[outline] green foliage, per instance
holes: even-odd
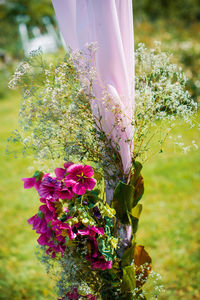
[[[113,208],[116,210],[116,216],[120,221],[123,224],[129,224],[129,221],[128,212],[131,212],[131,210],[136,204],[134,201],[134,187],[130,185],[128,185],[120,181],[114,191],[112,203]]]
[[[131,246],[126,249],[123,255],[122,260],[122,267],[130,266],[133,261],[134,256],[135,244],[136,243],[132,242]]]
[[[123,276],[121,288],[122,290],[126,295],[126,299],[129,300],[133,300],[135,298],[132,294],[132,293],[136,287],[135,272],[133,266],[127,266],[123,268]]]
[[[35,26],[39,26],[41,30],[44,30],[43,17],[46,16],[50,18],[53,23],[55,19],[55,14],[50,0],[37,1],[37,0],[30,1],[22,0],[19,1],[15,0],[6,0],[5,3],[0,4],[0,38],[1,42],[0,47],[4,49],[13,55],[19,57],[23,55],[21,51],[21,43],[18,31],[18,23],[21,17],[26,17],[28,29],[30,29]]]
[[[198,0],[175,0],[177,1],[169,0],[153,0],[155,1],[147,0],[133,1],[133,9],[134,15],[136,19],[140,19],[146,17],[147,17],[152,20],[154,20],[160,18],[167,18],[186,21],[189,22],[193,21],[198,20],[200,19],[200,1]]]
[[[131,220],[132,232],[134,234],[137,232],[139,219],[140,215],[142,211],[142,204],[137,204],[131,211],[130,218],[131,216]]]

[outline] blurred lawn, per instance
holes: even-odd
[[[144,166],[143,174],[145,181],[145,194],[143,200],[144,207],[140,222],[138,233],[138,242],[145,245],[153,260],[154,270],[162,275],[166,291],[159,299],[175,300],[182,299],[188,300],[200,299],[199,283],[200,279],[200,238],[199,234],[200,222],[199,216],[200,212],[200,151],[194,149],[187,154],[173,153],[173,149],[169,149]],[[35,299],[56,299],[53,289],[53,283],[46,275],[44,269],[34,256],[36,241],[36,235],[25,221],[36,212],[38,205],[38,200],[33,191],[23,190],[23,185],[20,178],[30,175],[27,168],[32,165],[31,159],[25,158],[15,159],[5,154],[6,140],[10,134],[17,126],[17,118],[20,96],[15,92],[6,92],[5,96],[0,103],[0,123],[1,148],[0,165],[1,178],[0,193],[0,235],[1,239],[0,248],[0,299],[6,300]],[[152,40],[161,40],[161,34],[165,45],[178,45],[173,49],[176,54],[181,46],[176,41],[175,34],[167,33],[160,27],[160,32],[150,24],[136,25],[136,41],[145,41],[148,45],[152,45]],[[199,132],[192,130],[187,130],[179,123],[179,133],[183,135],[188,143],[199,138]],[[191,48],[196,47],[196,39]]]

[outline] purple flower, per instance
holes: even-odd
[[[52,201],[57,201],[59,197],[60,188],[61,184],[55,179],[49,176],[46,176],[43,180],[39,187],[38,194],[39,192],[40,197],[51,200]]]
[[[65,185],[68,187],[72,187],[72,191],[76,194],[79,195],[83,195],[86,191],[87,190],[92,190],[96,184],[96,180],[94,178],[90,178],[94,175],[94,172],[91,166],[87,165],[83,166],[82,164],[74,164],[70,166],[69,166],[67,170],[67,172],[70,174],[65,177]]]
[[[101,219],[101,214],[98,207],[96,205],[93,209],[94,215],[97,219]]]

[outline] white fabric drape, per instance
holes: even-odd
[[[95,87],[95,96],[98,101],[99,109],[102,116],[102,120],[103,128],[112,140],[115,141],[117,136],[122,138],[119,143],[120,149],[119,151],[122,159],[124,172],[127,174],[131,166],[131,154],[133,146],[133,128],[131,125],[131,120],[134,108],[134,52],[133,29],[132,0],[52,0],[53,4],[61,31],[66,44],[74,50],[83,48],[86,43],[97,42],[98,48],[95,60],[99,83]],[[101,100],[103,96],[104,88],[108,91],[112,98],[113,106],[118,106],[122,112],[122,122],[118,128],[113,129],[113,124],[115,120],[114,116],[111,112],[106,110]],[[126,141],[131,139],[131,143]],[[126,128],[124,133],[123,128]]]

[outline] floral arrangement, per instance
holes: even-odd
[[[63,286],[63,293],[70,299],[79,299],[79,296],[91,299],[96,299],[96,295],[99,293],[106,299],[112,299],[116,295],[119,299],[123,298],[122,290],[126,296],[134,290],[135,295],[140,292],[140,288],[144,284],[151,269],[151,259],[142,246],[136,246],[134,237],[121,258],[118,246],[119,245],[118,230],[119,224],[118,219],[123,224],[127,224],[131,223],[133,235],[137,230],[138,220],[142,208],[141,204],[137,204],[144,192],[143,181],[140,171],[141,165],[137,163],[136,172],[132,177],[129,185],[120,182],[114,192],[112,209],[106,202],[101,190],[97,187],[96,180],[93,178],[94,172],[91,166],[69,162],[64,164],[64,168],[55,168],[55,177],[37,171],[32,178],[23,178],[25,189],[34,187],[37,191],[40,198],[41,205],[37,214],[30,218],[28,222],[40,236],[37,241],[43,248],[46,254],[51,256],[52,260],[59,256],[68,259],[66,255],[69,251],[75,255],[74,259],[80,259],[78,266],[78,276],[83,275],[88,287],[92,294],[79,294],[76,283],[79,280],[73,270],[67,270],[72,286]],[[136,272],[138,280],[133,282],[131,277],[135,277]],[[134,256],[136,269],[131,265]],[[123,279],[121,284],[119,279],[123,273]],[[101,271],[108,271],[106,274]],[[73,286],[73,276],[75,283]]]
[[[44,59],[40,52],[33,52],[26,62],[20,65],[10,83],[10,87],[20,86],[23,91],[23,100],[20,112],[20,129],[14,132],[10,139],[18,146],[11,151],[35,155],[39,169],[31,178],[23,178],[25,188],[36,188],[41,203],[38,212],[27,221],[39,235],[38,242],[40,249],[38,255],[41,261],[48,266],[48,271],[56,273],[59,299],[131,299],[145,299],[147,294],[146,287],[148,278],[153,278],[154,286],[147,292],[157,297],[161,288],[159,275],[152,271],[152,261],[144,246],[136,244],[136,234],[142,209],[141,199],[144,192],[144,181],[141,174],[142,166],[153,154],[163,152],[165,143],[177,118],[183,118],[189,126],[195,126],[194,119],[197,104],[193,101],[185,88],[186,77],[176,65],[171,64],[169,55],[162,52],[158,43],[154,49],[147,50],[143,44],[139,44],[136,53],[136,107],[130,123],[134,133],[134,147],[132,151],[132,166],[128,173],[124,172],[120,152],[120,139],[119,135],[113,140],[104,129],[103,119],[100,111],[93,115],[94,107],[98,108],[98,100],[94,97],[93,88],[96,76],[93,62],[96,49],[91,43],[83,52],[69,52],[61,62],[53,64]],[[125,132],[125,117],[121,108],[115,106],[107,90],[105,90],[103,102],[107,110],[111,112],[114,119],[113,130]],[[198,147],[194,140],[192,146]],[[131,140],[125,141],[131,145]]]

